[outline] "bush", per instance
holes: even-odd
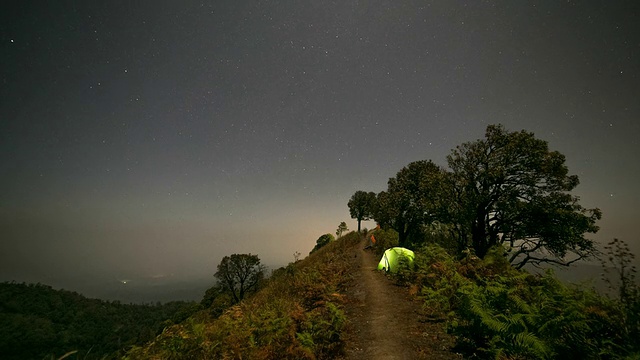
[[[335,241],[335,237],[331,234],[328,234],[328,233],[321,236],[317,239],[316,244],[312,250],[311,250],[310,254],[313,253],[331,242]]]
[[[542,275],[533,275],[514,269],[505,259],[500,248],[492,249],[483,260],[469,254],[458,262],[442,248],[436,245],[427,245],[415,251],[414,269],[399,274],[402,280],[408,283],[423,300],[427,315],[437,321],[447,321],[449,331],[458,338],[456,350],[466,355],[483,358],[518,359],[582,358],[604,358],[637,357],[636,342],[631,336],[633,325],[626,306],[620,302],[600,295],[594,290],[568,286],[559,281],[550,270]]]
[[[459,301],[457,294],[459,288],[469,284],[471,282],[461,275],[457,270],[458,265],[453,257],[446,252],[443,248],[436,245],[428,245],[416,251],[415,250],[414,268],[415,270],[413,283],[419,287],[419,293],[425,303],[425,309],[428,315],[435,319],[444,320],[453,316],[452,310],[456,308]]]
[[[446,249],[449,253],[454,254],[458,251],[457,244],[457,239],[454,234],[452,225],[442,223],[438,221],[435,221],[427,225],[423,225],[419,228],[415,230],[415,234],[409,239],[413,246],[418,247],[428,245],[436,245]]]
[[[385,230],[381,229],[377,229],[371,233],[375,239],[375,243],[371,246],[377,256],[382,256],[385,250],[389,248],[398,246],[398,234],[395,230],[391,229]]]

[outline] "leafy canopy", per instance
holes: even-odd
[[[358,220],[358,234],[361,230],[361,221],[367,221],[372,217],[376,199],[376,195],[374,192],[356,191],[352,196],[348,202],[348,206],[350,213],[351,218]]]
[[[482,259],[492,247],[499,245],[503,247],[510,262],[519,268],[527,264],[537,265],[544,263],[567,265],[596,253],[593,241],[586,238],[585,234],[598,232],[596,221],[601,218],[601,210],[584,208],[579,203],[579,198],[570,193],[579,183],[577,175],[569,175],[564,154],[549,150],[548,142],[536,138],[533,133],[525,131],[509,132],[501,125],[488,125],[484,138],[457,146],[447,158],[449,170],[442,169],[430,160],[412,162],[397,173],[396,177],[389,179],[387,190],[380,192],[373,201],[369,192],[357,191],[348,203],[351,215],[359,220],[372,217],[384,228],[392,228],[398,232],[400,246],[414,246],[427,241],[437,241],[447,248],[461,253],[470,248]]]
[[[374,212],[373,217],[383,228],[391,227],[399,233],[399,246],[405,246],[410,237],[419,238],[422,228],[437,220],[442,212],[445,191],[444,191],[446,171],[429,160],[412,162],[397,173],[396,177],[388,179],[388,190],[377,194],[377,205]]]
[[[544,262],[565,265],[594,254],[594,242],[585,238],[584,233],[595,233],[598,229],[594,222],[602,217],[599,209],[585,209],[578,202],[578,197],[569,194],[579,183],[577,175],[569,175],[564,156],[556,151],[550,151],[547,142],[534,137],[533,133],[525,131],[509,132],[501,125],[489,125],[486,130],[485,138],[457,146],[447,158],[451,171],[452,201],[449,210],[451,219],[458,224],[460,248],[471,245],[478,256],[483,257],[491,247],[497,244],[505,245],[508,249],[510,261],[519,268],[528,263],[538,264]],[[573,255],[567,260],[567,254]]]
[[[234,254],[229,256],[225,256],[217,267],[217,271],[214,275],[220,282],[220,287],[232,296],[234,303],[239,303],[249,293],[257,291],[259,285],[264,276],[265,267],[261,264],[258,256],[250,254]]]
[[[327,233],[327,234],[322,235],[317,239],[315,247],[311,250],[310,254],[316,251],[325,246],[331,242],[335,241],[335,239],[333,235]]]
[[[342,236],[342,234],[346,233],[348,231],[348,227],[346,223],[344,221],[340,223],[336,231],[336,234],[338,238]]]

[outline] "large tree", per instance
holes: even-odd
[[[217,267],[217,272],[213,275],[220,281],[220,287],[226,291],[232,296],[234,303],[240,302],[248,293],[257,291],[259,285],[264,276],[265,267],[261,264],[258,256],[250,254],[234,254],[229,256],[225,256]]]
[[[351,218],[356,219],[358,223],[358,234],[361,230],[361,221],[365,221],[369,220],[372,216],[375,203],[376,199],[376,195],[374,192],[356,191],[352,196],[348,202],[349,209]]]
[[[429,160],[412,162],[397,173],[396,177],[389,179],[387,191],[379,193],[377,199],[377,205],[374,212],[374,219],[384,228],[391,227],[399,233],[399,245],[404,246],[414,237],[413,242],[418,241],[424,227],[441,218],[443,205],[445,201],[446,171]]]
[[[483,257],[491,247],[497,244],[506,245],[510,261],[519,269],[527,263],[538,264],[543,262],[566,265],[595,253],[594,242],[584,237],[585,233],[595,233],[599,228],[594,224],[601,216],[599,209],[585,209],[578,202],[579,198],[568,193],[579,184],[577,175],[569,175],[564,156],[556,151],[550,151],[547,142],[536,138],[533,133],[525,131],[509,132],[501,125],[489,125],[486,130],[485,138],[458,146],[447,158],[451,170],[452,200],[449,208],[451,221],[456,224],[459,232],[459,249],[471,245],[478,256]]]

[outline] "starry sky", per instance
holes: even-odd
[[[575,191],[585,207],[600,207],[604,214],[596,240],[624,239],[640,256],[640,241],[633,226],[639,224],[640,126],[640,9],[637,1],[419,1],[402,0],[266,1],[221,0],[217,1],[2,1],[0,14],[0,280],[52,283],[77,291],[81,279],[143,277],[210,277],[223,255],[254,252],[269,266],[281,266],[293,260],[293,252],[308,253],[322,233],[334,233],[341,220],[356,228],[345,204],[356,190],[382,191],[387,180],[411,161],[429,159],[446,166],[445,156],[457,145],[483,137],[487,124],[501,123],[511,130],[530,130],[566,156],[570,172],[579,175],[582,184]]]

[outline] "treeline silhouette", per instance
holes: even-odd
[[[56,290],[46,285],[5,282],[0,284],[0,352],[2,359],[55,359],[71,351],[77,351],[77,358],[88,359],[107,359],[118,358],[132,345],[144,343],[153,339],[166,326],[183,321],[199,308],[198,303],[177,301],[161,304],[123,304],[117,301],[106,301],[87,298],[77,293],[64,290]]]

